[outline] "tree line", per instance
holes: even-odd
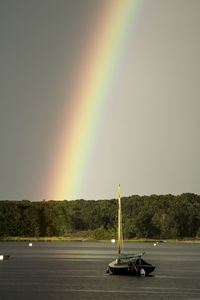
[[[91,200],[57,201],[49,201],[31,202],[27,200],[17,201],[12,201],[4,200],[0,201],[0,237],[12,236],[35,237],[68,236],[81,232],[84,236],[100,239],[107,239],[117,237],[117,199],[101,200],[95,201]],[[123,236],[128,239],[133,238],[153,238],[160,239],[194,237],[200,237],[200,196],[192,193],[186,193],[179,195],[159,195],[143,196],[135,195],[121,199],[122,207]]]

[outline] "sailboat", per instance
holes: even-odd
[[[122,234],[121,213],[121,208],[120,189],[120,185],[118,185],[118,256],[116,260],[112,262],[108,265],[107,273],[119,274],[134,275],[147,275],[151,273],[155,270],[155,266],[152,265],[143,260],[142,257],[145,253],[145,252],[136,253],[132,254],[122,254],[121,251],[121,238]]]

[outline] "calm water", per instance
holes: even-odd
[[[0,300],[18,299],[23,300],[45,300],[54,299],[58,300],[69,299],[165,299],[200,299],[200,244],[172,244],[162,243],[155,247],[152,243],[128,243],[123,246],[129,252],[146,251],[144,259],[156,265],[156,269],[151,277],[141,277],[109,275],[105,273],[108,263],[115,259],[116,251],[116,245],[110,243],[60,242],[54,243],[42,242],[34,243],[30,248],[27,242],[0,242],[0,253],[11,254],[10,260],[0,261]]]

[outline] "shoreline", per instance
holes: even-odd
[[[111,240],[109,239],[96,239],[92,238],[76,237],[0,237],[0,242],[11,242],[9,241],[18,242],[45,242],[109,242],[110,244]],[[200,239],[195,238],[171,239],[151,239],[142,238],[138,239],[124,239],[124,242],[145,242],[150,243],[154,242],[163,243],[200,243]]]

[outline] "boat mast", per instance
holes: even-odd
[[[120,192],[120,183],[118,186],[118,252],[120,255],[120,241],[121,225],[121,207]]]

